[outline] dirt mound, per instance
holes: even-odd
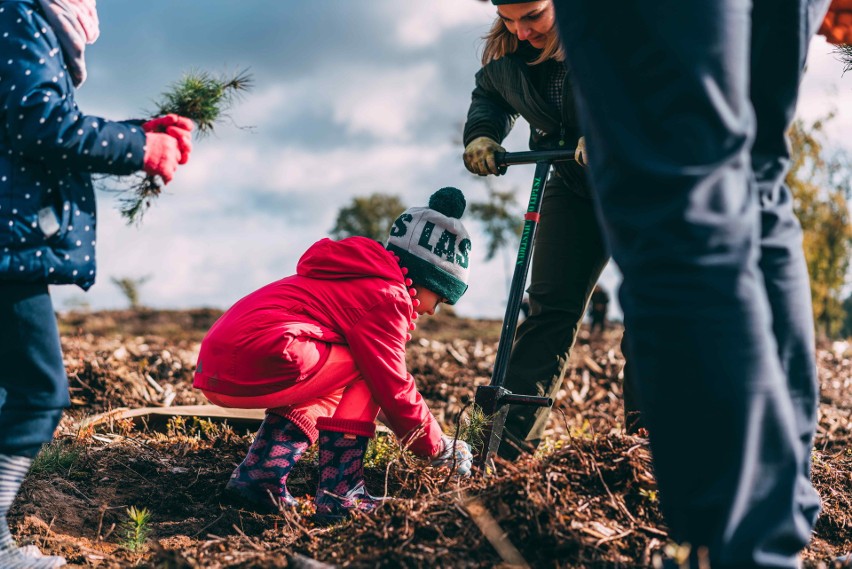
[[[622,434],[619,329],[592,337],[582,330],[547,432],[547,441],[539,455],[514,464],[502,463],[495,476],[458,481],[433,471],[409,455],[400,455],[381,437],[367,466],[370,491],[394,498],[374,514],[326,529],[310,523],[311,498],[316,488],[315,453],[310,450],[290,475],[288,486],[302,504],[301,511],[262,515],[233,504],[222,492],[229,475],[249,446],[252,434],[200,420],[173,420],[166,432],[141,431],[128,421],[114,421],[95,430],[79,428],[81,419],[117,407],[188,405],[205,402],[190,386],[199,341],[216,314],[148,313],[143,319],[124,312],[67,316],[63,344],[74,405],[62,423],[57,441],[42,453],[10,515],[17,540],[66,556],[72,567],[244,568],[335,566],[364,567],[489,567],[510,563],[542,567],[646,567],[652,553],[665,546],[668,536],[657,506],[657,494],[646,440]],[[814,481],[824,500],[824,511],[804,560],[810,568],[852,548],[852,363],[843,354],[822,350],[818,356],[823,386],[820,425],[814,456]],[[431,408],[447,429],[452,429],[479,385],[489,381],[500,323],[458,319],[446,314],[419,328],[408,353],[408,364]],[[151,518],[142,523],[132,521],[129,509],[146,510]]]

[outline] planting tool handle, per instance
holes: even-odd
[[[500,398],[500,404],[509,404],[529,406],[548,407],[553,406],[553,399],[548,397],[535,396],[507,393]]]
[[[530,406],[553,406],[552,398],[528,395],[514,394],[503,387],[516,331],[519,313],[539,221],[542,200],[548,175],[553,161],[573,160],[574,150],[558,150],[494,154],[499,165],[535,163],[536,167],[517,256],[490,385],[478,387],[475,398],[475,403],[487,417],[483,441],[478,451],[475,463],[482,473],[487,473],[491,463],[491,454],[497,451],[502,440],[503,429],[510,404]]]
[[[559,162],[574,161],[575,149],[561,149],[559,150],[525,151],[519,152],[496,152],[494,155],[496,163],[498,167],[506,167],[514,165],[539,163],[544,162],[552,163]]]
[[[510,289],[491,381],[492,386],[502,386],[505,380],[509,359],[514,341],[520,309],[528,271],[531,263],[532,254],[545,185],[550,169],[551,163],[547,161],[536,162],[536,167],[523,229],[520,240],[518,253]]]

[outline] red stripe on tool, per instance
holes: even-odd
[[[535,212],[528,212],[524,215],[524,219],[533,221],[537,223],[540,221],[540,214]]]

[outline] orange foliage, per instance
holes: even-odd
[[[829,10],[824,19],[818,33],[826,37],[827,41],[833,44],[852,44],[852,0],[832,0]]]

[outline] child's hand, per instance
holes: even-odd
[[[465,441],[457,440],[450,436],[442,434],[443,450],[433,458],[431,464],[434,467],[447,467],[451,468],[455,467],[457,474],[461,476],[470,476],[473,458],[469,445]]]
[[[181,151],[181,156],[178,164],[182,165],[187,163],[192,148],[191,137],[191,133],[194,127],[193,122],[188,118],[173,114],[168,114],[148,121],[141,126],[146,133],[165,133],[175,138]]]
[[[166,185],[172,180],[181,158],[181,153],[177,140],[169,134],[150,132],[146,134],[145,154],[143,161],[143,167],[145,172],[152,176],[159,175]]]

